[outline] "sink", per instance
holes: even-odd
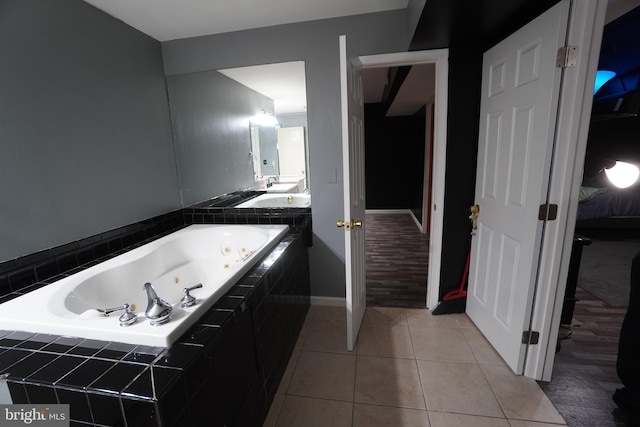
[[[300,192],[298,187],[298,183],[275,183],[265,189],[269,193],[284,193],[293,192],[297,193]]]

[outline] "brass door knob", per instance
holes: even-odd
[[[473,205],[475,206],[470,206],[470,211],[471,215],[469,217],[472,223],[472,228],[471,235],[475,235],[477,230],[477,222],[480,211],[480,206],[478,205]]]
[[[346,225],[347,230],[354,227],[362,227],[363,223],[361,220],[356,221],[352,220],[350,222],[346,222],[343,220],[338,220],[336,223],[337,227],[345,227]]]

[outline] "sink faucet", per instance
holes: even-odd
[[[144,284],[144,290],[146,291],[148,299],[148,304],[145,313],[146,318],[150,319],[150,324],[153,326],[164,324],[170,320],[172,311],[172,306],[157,295],[151,283],[148,282]]]
[[[268,177],[267,182],[267,187],[270,187],[279,180],[278,179],[277,177]]]

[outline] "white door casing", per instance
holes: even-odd
[[[339,36],[341,91],[343,166],[344,216],[339,225],[343,227],[346,233],[345,240],[346,309],[347,313],[347,346],[349,351],[353,351],[357,340],[358,333],[366,308],[366,286],[364,249],[365,237],[364,136],[364,108],[360,70],[362,65],[358,57],[352,54],[347,46],[346,35]]]
[[[483,63],[478,160],[476,180],[476,204],[480,206],[477,234],[472,240],[472,250],[466,312],[515,373],[522,374],[527,345],[522,343],[522,332],[529,330],[536,283],[544,222],[538,220],[539,205],[546,204],[562,69],[555,66],[557,49],[565,42],[569,14],[569,0],[563,0],[484,54]]]
[[[570,260],[579,192],[582,181],[584,161],[590,123],[594,80],[599,60],[600,48],[608,0],[582,0],[572,2],[567,45],[576,47],[578,52],[575,64],[565,69],[561,87],[555,147],[548,200],[558,204],[558,216],[556,220],[547,222],[544,234],[539,269],[540,273],[538,281],[531,323],[533,330],[540,331],[540,343],[528,347],[524,375],[541,381],[550,381],[556,352],[556,345]]]
[[[448,67],[449,49],[434,49],[434,50],[402,52],[363,56],[359,58],[364,68],[392,67],[421,64],[435,64],[434,99],[433,135],[434,137],[432,154],[433,158],[431,174],[431,206],[424,205],[424,210],[431,209],[428,270],[426,307],[431,310],[439,304],[439,292],[442,248],[445,176],[447,137],[448,87]]]

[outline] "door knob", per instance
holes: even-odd
[[[470,211],[471,215],[469,217],[472,223],[472,228],[471,235],[475,235],[476,234],[477,226],[477,222],[478,216],[480,212],[480,206],[478,205],[473,205],[475,206],[470,206]]]
[[[346,230],[349,230],[354,227],[362,227],[363,223],[361,219],[357,221],[351,220],[350,222],[346,222],[343,220],[338,220],[336,223],[337,227],[341,228],[346,226]]]

